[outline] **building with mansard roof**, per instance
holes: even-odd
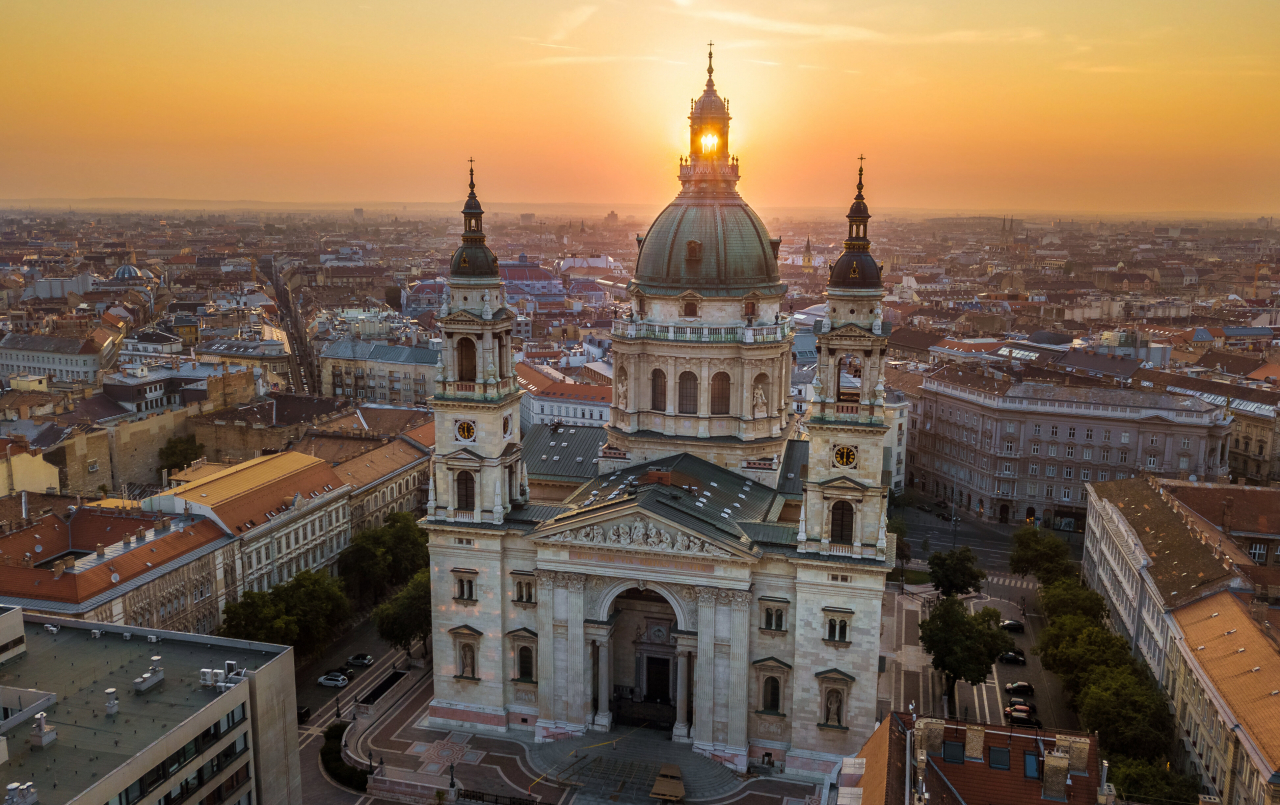
[[[829,267],[828,312],[816,337],[816,398],[802,423],[789,401],[793,323],[783,307],[777,260],[779,243],[738,193],[739,163],[729,152],[729,104],[717,92],[709,62],[704,93],[691,105],[689,154],[679,161],[680,192],[641,239],[629,314],[611,325],[615,361],[607,421],[590,433],[585,455],[577,425],[536,425],[526,438],[519,423],[522,388],[510,355],[514,319],[494,255],[487,247],[474,181],[463,211],[464,228],[437,317],[443,340],[435,387],[436,445],[423,520],[431,544],[435,691],[427,719],[434,728],[526,733],[541,742],[646,724],[668,730],[673,740],[739,771],[763,763],[810,780],[833,780],[843,758],[856,752],[874,728],[882,595],[896,550],[886,530],[885,395],[882,373],[888,334],[881,317],[880,268],[870,254],[861,169],[843,254]],[[546,492],[558,483],[566,496],[550,503]]]

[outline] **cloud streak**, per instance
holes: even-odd
[[[589,20],[599,8],[595,5],[580,5],[559,15],[555,29],[551,32],[548,38],[551,42],[558,42],[563,40]]]
[[[999,29],[993,30],[956,30],[925,34],[891,34],[869,28],[836,23],[814,23],[765,17],[747,12],[716,10],[699,10],[681,9],[680,13],[697,18],[763,32],[827,42],[861,42],[895,44],[938,44],[1011,43],[1031,41],[1042,38],[1042,32],[1033,28]]]

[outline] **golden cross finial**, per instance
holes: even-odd
[[[469,172],[470,178],[469,187],[471,191],[474,191],[475,186],[474,183],[474,158],[469,158],[468,161],[471,166]]]
[[[708,53],[708,71],[709,77],[713,72],[712,60],[713,52],[712,47],[713,49],[714,42],[709,40],[708,45],[709,48]]]

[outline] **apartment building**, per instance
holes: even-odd
[[[440,351],[428,347],[385,345],[355,340],[343,340],[326,345],[320,357],[321,393],[326,396],[336,396],[376,402],[390,402],[426,405],[434,394]]]
[[[41,335],[30,335],[10,332],[0,339],[0,372],[4,375],[40,375],[66,381],[95,381],[98,370],[107,367],[113,359],[116,346],[114,341],[100,342],[94,338],[69,338]]]
[[[351,527],[348,499],[351,489],[325,460],[291,451],[254,459],[168,490],[141,502],[143,510],[171,514],[203,515],[217,522],[225,531],[240,541],[240,563],[231,571],[240,577],[237,589],[265,591],[304,570],[334,573],[337,554],[350,543]]]
[[[1041,523],[1062,531],[1084,531],[1087,503],[1087,482],[1120,480],[1142,474],[1215,480],[1225,477],[1231,417],[1221,408],[1198,398],[1131,389],[1073,387],[1030,382],[1017,383],[996,371],[977,367],[949,366],[927,375],[922,382],[909,430],[907,485],[991,521]]]
[[[0,606],[0,663],[6,677],[21,678],[22,687],[0,687],[0,760],[6,770],[7,802],[47,805],[140,805],[144,803],[189,801],[198,805],[302,805],[293,651],[290,647],[154,629],[74,621]],[[113,671],[87,674],[66,657],[93,658],[90,665]]]
[[[1172,703],[1180,732],[1172,762],[1179,770],[1199,778],[1203,790],[1226,805],[1273,805],[1280,800],[1280,732],[1275,728],[1280,715],[1280,659],[1275,628],[1270,625],[1271,611],[1231,592],[1221,592],[1175,609],[1172,615],[1175,627],[1169,643],[1169,659],[1163,681]]]
[[[558,422],[570,425],[580,425],[600,427],[608,420],[613,397],[613,387],[609,385],[594,385],[572,382],[555,370],[543,371],[526,363],[518,363],[516,367],[517,381],[525,393],[521,400],[521,427]]]
[[[1229,588],[1248,589],[1233,571],[1236,562],[1249,562],[1228,539],[1224,546],[1208,529],[1193,527],[1172,493],[1176,490],[1151,477],[1088,483],[1088,512],[1082,570],[1086,583],[1107,601],[1112,630],[1127,639],[1135,654],[1145,661],[1157,679],[1163,679],[1169,642],[1174,626],[1168,614],[1176,608],[1207,594]]]

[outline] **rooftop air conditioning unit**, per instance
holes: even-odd
[[[213,670],[208,668],[204,668],[199,671],[200,683],[202,687],[209,687],[213,685]]]
[[[236,661],[232,660],[226,660],[224,663],[225,672],[226,676],[232,676],[238,673],[238,666]]]
[[[212,679],[215,684],[221,684],[225,682],[226,678],[226,674],[224,670],[218,669],[212,669]]]
[[[158,643],[160,638],[156,635],[152,634],[147,636],[147,642],[152,643]]]
[[[122,633],[122,639],[126,641],[131,641],[132,633],[127,631]]]
[[[90,631],[92,639],[99,639],[102,634],[101,630],[95,630]]]

